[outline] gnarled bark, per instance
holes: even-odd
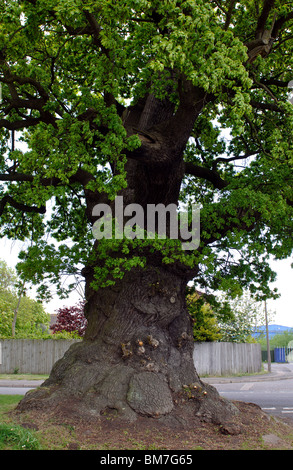
[[[228,401],[220,397],[215,389],[200,380],[194,367],[193,356],[193,343],[191,319],[185,306],[185,294],[186,280],[181,276],[158,266],[141,270],[133,270],[113,287],[102,289],[96,292],[89,287],[87,291],[87,315],[89,323],[84,340],[72,346],[54,366],[50,376],[39,389],[28,393],[17,407],[21,410],[40,408],[58,412],[62,412],[70,406],[70,414],[83,417],[98,419],[109,414],[133,422],[139,417],[155,418],[164,423],[170,423],[171,418],[183,425],[190,414],[201,419],[218,423],[230,421],[237,412],[235,407]]]

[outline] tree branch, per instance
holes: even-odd
[[[4,69],[4,75],[1,79],[2,83],[12,84],[15,82],[19,84],[20,85],[30,84],[31,85],[37,90],[39,94],[44,100],[48,100],[49,96],[48,94],[42,85],[36,80],[30,77],[20,77],[16,75],[11,73],[7,64],[2,64],[7,66],[5,71]]]
[[[185,174],[189,174],[198,178],[201,178],[206,180],[210,182],[214,185],[215,188],[219,189],[223,189],[228,186],[228,183],[220,177],[218,173],[214,170],[211,170],[207,168],[195,165],[194,164],[189,162],[185,162]]]
[[[25,204],[17,202],[15,199],[8,195],[5,195],[0,201],[0,216],[2,215],[5,208],[6,204],[9,204],[16,209],[22,212],[27,212],[34,213],[45,214],[46,211],[46,207],[44,206],[39,207],[35,206],[29,206]]]
[[[3,127],[9,130],[14,131],[20,130],[29,127],[34,126],[42,122],[41,116],[37,118],[29,117],[27,119],[15,120],[17,121],[10,122],[9,120],[5,119],[0,119],[0,127]]]
[[[277,38],[281,29],[285,24],[286,23],[292,19],[293,19],[293,11],[287,15],[284,15],[277,20],[276,21],[273,28],[272,32],[272,36],[273,38]]]
[[[10,174],[0,174],[0,181],[9,182],[34,182],[34,175],[18,173],[12,173]],[[70,183],[78,182],[84,186],[85,186],[92,180],[94,180],[94,176],[88,172],[80,168],[76,173],[69,178]],[[58,178],[55,177],[51,178],[41,178],[40,182],[42,186],[57,186],[61,184],[65,184]]]
[[[213,164],[213,168],[215,168],[217,164],[222,162],[224,163],[239,160],[243,160],[251,156],[256,155],[256,152],[248,152],[243,155],[240,155],[226,158],[222,157],[218,157],[214,162]]]
[[[179,97],[180,101],[177,110],[165,124],[164,134],[170,146],[175,150],[176,154],[182,154],[185,148],[187,142],[191,134],[196,120],[207,103],[214,101],[216,99],[214,95],[210,93],[208,93],[203,89],[194,85],[184,77],[181,77],[179,84]]]
[[[237,0],[230,0],[230,5],[229,3],[228,11],[226,17],[226,19],[224,27],[225,30],[228,29],[229,25],[231,21],[233,11],[236,1]]]
[[[256,30],[256,38],[258,38],[262,37],[265,28],[266,22],[271,11],[274,7],[275,3],[275,0],[265,0],[261,14],[259,17]]]
[[[250,102],[251,106],[257,109],[264,110],[268,110],[282,113],[284,112],[280,107],[275,104],[271,103],[266,103],[258,102],[254,100],[251,100]]]
[[[258,55],[265,56],[271,52],[273,44],[279,35],[281,30],[285,24],[289,21],[293,19],[293,12],[282,16],[278,19],[276,19],[277,15],[276,13],[275,15],[270,29],[265,29],[266,23],[269,16],[275,5],[275,0],[265,0],[262,12],[259,17],[255,34],[255,40],[249,41],[246,45],[248,49],[249,63],[253,62]]]
[[[271,79],[264,79],[260,80],[260,83],[266,85],[271,85],[279,87],[286,88],[288,87],[289,81],[284,81],[273,78],[269,78]]]
[[[43,109],[49,99],[49,95],[42,85],[36,80],[30,77],[20,77],[15,74],[11,73],[9,65],[3,60],[1,60],[2,70],[3,75],[0,80],[0,81],[8,85],[11,97],[6,100],[9,104],[8,108],[3,110],[4,115],[6,115],[13,109],[19,110],[23,109],[30,110],[35,110],[40,113],[40,117],[24,117],[24,119],[19,119],[11,122],[6,119],[0,119],[0,126],[12,130],[18,130],[35,125],[42,121],[56,126],[56,120],[54,116],[46,110]],[[25,99],[19,96],[18,92],[15,86],[16,82],[19,85],[24,85],[28,84],[34,87],[39,97],[29,95],[29,99]]]

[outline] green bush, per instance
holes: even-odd
[[[206,303],[204,297],[201,296],[196,292],[188,294],[186,299],[187,305],[188,310],[193,322],[193,335],[194,341],[198,342],[202,342],[219,341],[221,338],[221,336],[215,315],[210,305]]]

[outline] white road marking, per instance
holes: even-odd
[[[245,383],[241,388],[240,390],[250,390],[253,386],[255,384],[251,383]]]
[[[288,413],[293,413],[293,407],[283,407],[280,411],[282,412],[280,413],[285,413],[290,414]],[[276,407],[262,407],[262,410],[267,411],[271,411],[276,410]]]

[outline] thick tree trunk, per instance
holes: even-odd
[[[134,270],[128,274],[112,288],[106,288],[96,292],[89,287],[87,291],[87,314],[89,322],[84,340],[72,346],[60,361],[55,364],[50,376],[39,389],[28,393],[19,405],[20,410],[37,409],[48,409],[62,414],[66,409],[71,415],[89,418],[101,418],[110,415],[132,422],[142,416],[156,419],[167,424],[174,422],[184,425],[192,417],[219,423],[230,421],[237,409],[229,402],[220,397],[215,389],[200,380],[194,367],[193,356],[193,343],[191,319],[185,306],[185,295],[186,281],[179,275],[158,267],[154,267],[143,270]]]
[[[190,423],[190,417],[221,423],[231,420],[238,410],[231,403],[220,397],[215,389],[200,380],[194,367],[192,323],[185,304],[186,283],[195,275],[182,266],[164,267],[159,255],[146,253],[147,265],[145,269],[132,269],[112,286],[94,291],[91,286],[93,274],[90,268],[84,270],[86,281],[86,313],[88,325],[84,340],[70,348],[63,358],[55,364],[49,378],[39,390],[28,393],[18,406],[20,410],[46,408],[64,413],[66,409],[71,415],[99,418],[107,414],[116,415],[131,422],[140,417],[159,420],[168,423]],[[175,114],[176,126],[173,120],[173,109],[167,102],[162,109],[162,103],[150,98],[134,106],[125,121],[128,132],[132,133],[131,126],[140,127],[141,148],[129,155],[127,166],[127,187],[123,192],[124,204],[135,203],[145,209],[148,204],[164,204],[177,203],[184,170],[182,154],[194,121],[203,106],[206,96],[196,89],[185,97],[182,90],[182,102]],[[87,210],[89,215],[97,201],[97,194],[87,191]],[[164,116],[163,123],[157,126],[158,116]],[[156,124],[152,129],[151,123]]]

